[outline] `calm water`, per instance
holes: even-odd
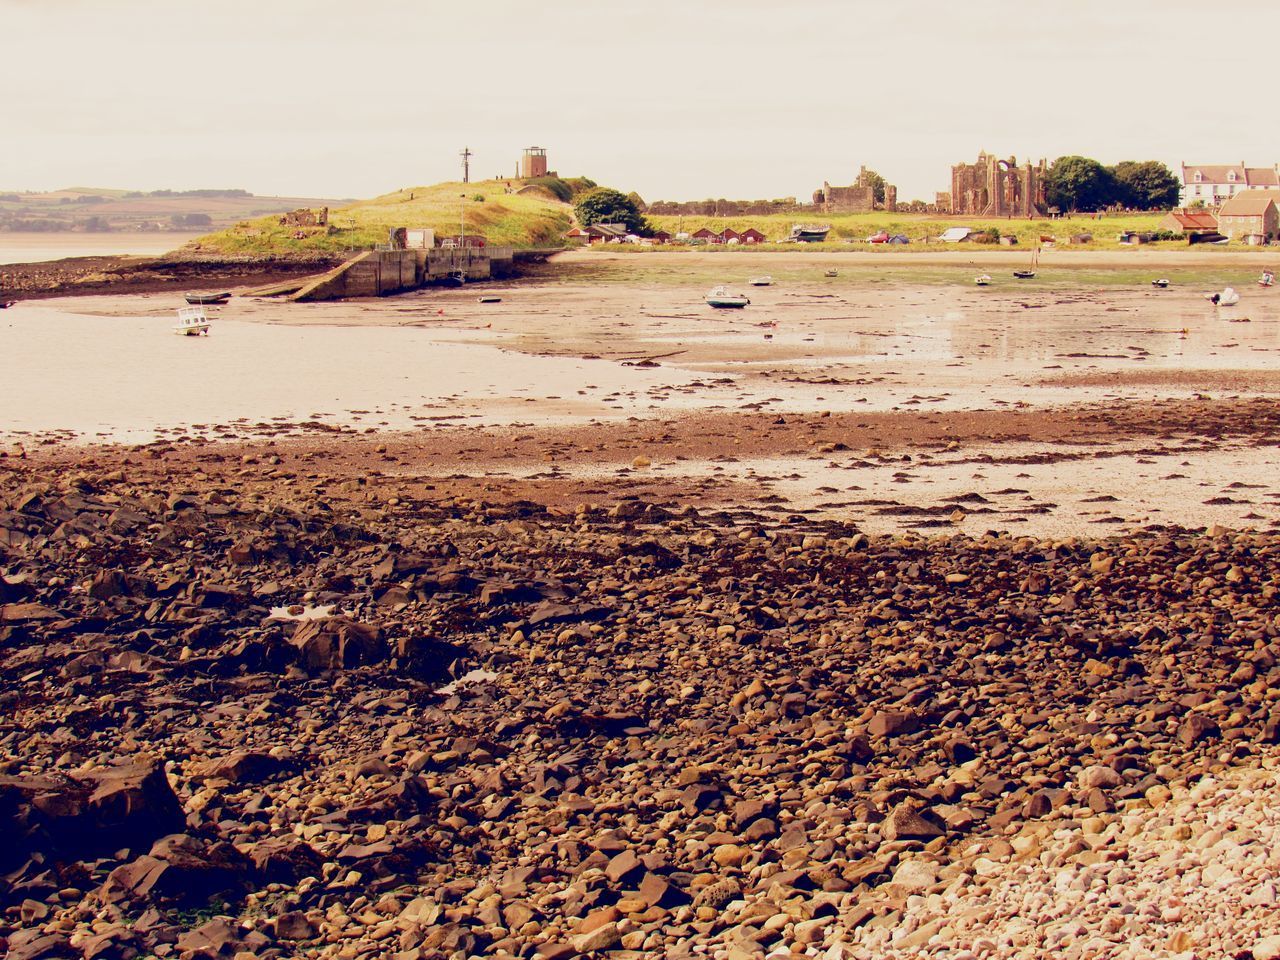
[[[312,421],[357,428],[411,429],[446,422],[506,423],[590,416],[605,410],[598,395],[609,394],[616,409],[637,408],[649,391],[692,380],[692,373],[625,368],[608,361],[526,356],[483,344],[441,342],[426,330],[382,327],[296,327],[217,318],[208,337],[182,337],[172,333],[176,315],[123,317],[80,315],[39,302],[19,304],[0,313],[0,357],[4,358],[6,376],[0,377],[0,438],[64,431],[82,438],[146,442],[170,427],[210,436],[219,425],[244,433],[263,423]],[[596,398],[578,393],[589,383]]]
[[[190,232],[100,233],[43,233],[0,232],[0,264],[41,262],[73,257],[119,255],[153,255],[165,253],[183,245],[200,234]]]

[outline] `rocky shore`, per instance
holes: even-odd
[[[0,265],[0,300],[14,301],[112,293],[146,293],[179,290],[204,289],[208,286],[252,286],[323,271],[339,263],[340,258],[306,256],[268,257],[255,256],[215,258],[177,253],[159,257],[120,256],[80,257],[36,263]]]
[[[1275,744],[1280,741],[1277,534],[1160,526],[1109,539],[1048,541],[1016,536],[868,536],[846,522],[623,496],[552,507],[473,486],[443,489],[371,470],[337,438],[287,462],[268,446],[176,450],[173,444],[0,458],[0,825],[0,944],[12,958],[255,957],[765,957],[1275,956]]]

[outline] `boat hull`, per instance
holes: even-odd
[[[710,307],[721,309],[739,309],[744,308],[751,302],[745,298],[709,298],[705,301]]]

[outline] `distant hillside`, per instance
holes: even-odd
[[[60,232],[77,231],[81,232],[203,230],[228,226],[244,219],[306,207],[337,206],[351,201],[318,198],[257,196],[240,189],[221,189],[134,191],[88,187],[73,187],[44,193],[26,193],[0,190],[0,231]]]
[[[575,192],[593,185],[590,181],[543,178],[536,180],[492,180],[468,183],[454,182],[408,188],[368,200],[330,209],[328,228],[299,228],[279,223],[279,216],[254,219],[199,238],[187,247],[200,252],[261,254],[323,251],[338,252],[354,248],[368,248],[387,241],[389,230],[399,227],[433,229],[439,237],[462,233],[484,236],[489,243],[526,248],[559,244],[572,223],[571,199]]]

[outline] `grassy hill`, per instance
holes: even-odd
[[[526,248],[561,244],[572,222],[572,207],[557,195],[571,196],[576,184],[572,181],[493,180],[469,183],[451,182],[410,188],[330,210],[328,229],[302,230],[280,224],[277,215],[242,222],[228,229],[203,236],[186,247],[203,253],[262,254],[322,252],[339,253],[352,248],[368,248],[387,241],[389,229],[398,227],[434,229],[439,237],[457,235],[465,218],[465,233],[483,235],[489,243]]]
[[[890,234],[905,234],[911,241],[911,248],[955,249],[954,245],[937,243],[936,238],[947,228],[962,226],[978,231],[994,228],[1004,235],[1017,235],[1020,247],[1034,247],[1041,236],[1053,236],[1064,248],[1073,234],[1090,233],[1093,237],[1091,248],[1115,248],[1120,231],[1152,232],[1163,217],[1162,213],[1110,216],[1097,221],[1087,214],[1061,220],[1018,220],[944,217],[914,214],[877,212],[861,214],[810,215],[780,214],[742,217],[648,216],[654,226],[674,234],[679,230],[691,234],[704,227],[718,232],[726,228],[742,231],[754,227],[772,241],[786,239],[794,222],[830,224],[832,228],[827,243],[810,247],[816,249],[849,249],[848,240],[863,240],[882,230]],[[902,247],[891,245],[890,250],[903,251]],[[965,249],[982,249],[969,243]],[[1001,249],[993,244],[989,249]]]

